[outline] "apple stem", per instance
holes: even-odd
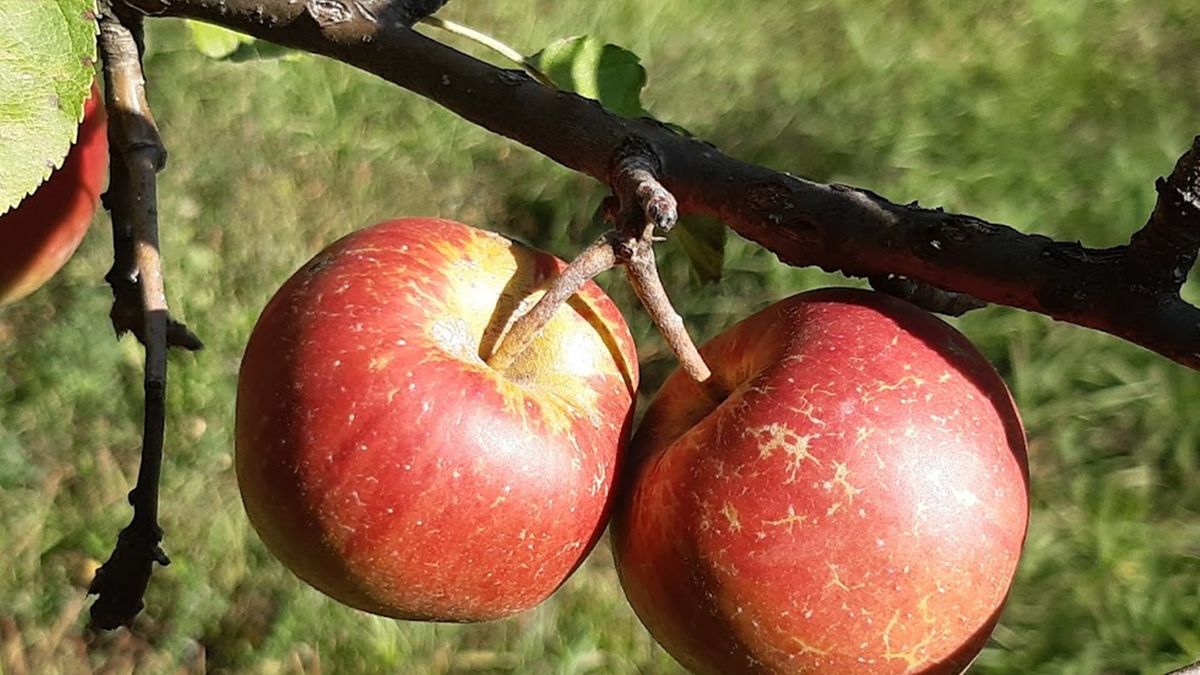
[[[561,305],[577,292],[587,282],[602,272],[612,268],[616,260],[610,235],[606,234],[586,249],[552,280],[545,293],[531,309],[517,319],[487,361],[490,367],[502,371],[508,368],[518,356],[526,350]]]
[[[114,236],[114,265],[106,276],[114,291],[114,305],[110,316],[118,334],[132,330],[145,347],[143,440],[137,482],[129,496],[134,518],[119,536],[111,557],[97,570],[88,592],[99,596],[91,609],[91,624],[106,630],[130,624],[143,607],[143,598],[154,563],[170,564],[160,545],[163,535],[158,523],[159,486],[164,441],[167,352],[171,343],[197,350],[202,344],[186,327],[168,317],[158,233],[156,197],[156,175],[165,165],[166,154],[147,101],[141,57],[143,48],[141,15],[104,4],[101,11],[99,45],[103,60],[110,154],[110,187],[104,203],[111,212]]]
[[[550,88],[556,88],[554,82],[530,60],[508,45],[494,37],[458,23],[430,15],[418,21],[472,41],[494,51],[519,66],[538,82]]]
[[[692,379],[701,384],[715,384],[710,370],[690,336],[681,317],[674,309],[658,274],[654,251],[649,238],[639,238],[631,242],[631,250],[625,264],[625,272],[633,289],[677,358],[681,367]]]
[[[552,280],[545,293],[529,312],[517,318],[486,362],[493,368],[502,371],[508,368],[519,355],[525,351],[558,308],[596,275],[617,265],[623,266],[631,286],[679,361],[681,367],[715,401],[722,401],[728,394],[713,375],[690,336],[680,315],[675,311],[658,274],[653,247],[655,229],[668,230],[678,221],[677,203],[674,197],[656,178],[657,168],[635,141],[631,141],[625,153],[619,158],[612,182],[615,195],[604,202],[605,216],[617,226],[586,249]]]

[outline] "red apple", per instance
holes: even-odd
[[[77,139],[61,166],[30,195],[14,208],[0,216],[0,306],[11,303],[28,295],[40,287],[64,265],[82,241],[98,205],[108,161],[106,118],[98,90],[93,84],[91,97],[87,101]]]
[[[614,514],[613,539],[620,578],[634,609],[653,635],[682,664],[696,674],[785,673],[959,673],[984,646],[1004,604],[1024,541],[1028,516],[1028,473],[1023,427],[1003,381],[961,334],[921,309],[884,295],[849,288],[804,293],[777,303],[726,331],[700,350],[713,370],[719,402],[678,371],[668,380],[648,410],[631,446],[631,478]]]
[[[529,349],[503,372],[485,362],[515,316],[529,309],[563,262],[494,234],[446,220],[413,218],[388,222],[353,233],[323,251],[288,280],[265,308],[251,336],[240,371],[236,415],[236,469],[248,517],[270,550],[300,578],[341,602],[366,611],[397,618],[462,622],[500,618],[533,606],[553,592],[584,559],[607,523],[612,482],[629,435],[637,374],[634,345],[622,316],[600,288],[590,282],[558,311]]]

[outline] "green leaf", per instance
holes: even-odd
[[[61,165],[71,144],[75,140],[94,73],[97,25],[95,0],[0,0],[0,214],[16,205]]]
[[[723,272],[727,231],[726,225],[715,219],[701,216],[687,215],[680,218],[672,233],[690,261],[692,270],[700,283],[713,283],[720,280]]]
[[[305,56],[305,52],[290,49],[270,42],[259,40],[255,40],[241,45],[233,52],[227,56],[226,60],[233,62],[242,62],[254,60],[265,60],[278,59],[288,61],[299,60]]]
[[[211,58],[222,59],[232,54],[242,46],[257,41],[254,37],[242,34],[222,27],[197,21],[186,21],[193,43],[200,52]]]
[[[187,21],[193,43],[200,52],[213,59],[240,62],[255,60],[279,59],[294,60],[303,57],[303,52],[293,50],[218,26],[196,21]]]
[[[559,87],[598,101],[614,113],[627,117],[638,117],[646,115],[639,98],[646,83],[646,72],[637,55],[616,45],[605,43],[591,36],[577,36],[556,41],[529,59]]]

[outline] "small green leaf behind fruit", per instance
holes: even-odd
[[[689,259],[692,272],[699,283],[716,283],[722,278],[726,243],[728,230],[722,222],[709,217],[693,215],[686,215],[680,218],[672,234]]]
[[[97,20],[96,0],[0,0],[0,140],[0,213],[7,211],[35,189],[61,164],[77,134],[85,103],[95,73]]]
[[[255,60],[268,60],[277,59],[287,61],[295,61],[304,58],[305,53],[262,40],[257,40],[241,45],[225,59],[232,62],[243,62]]]
[[[196,21],[187,21],[188,27],[194,46],[203,54],[213,59],[240,62],[262,59],[299,59],[302,53],[218,26]]]
[[[197,21],[186,21],[193,45],[204,55],[216,59],[222,59],[234,53],[241,45],[254,42],[255,38],[218,26]]]

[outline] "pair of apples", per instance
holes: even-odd
[[[1004,383],[961,334],[920,309],[882,295],[846,289],[812,292],[781,301],[728,330],[701,349],[716,381],[702,387],[679,371],[666,382],[630,443],[638,379],[636,351],[624,319],[598,286],[590,283],[561,309],[524,354],[501,372],[486,363],[513,320],[531,306],[562,261],[486,232],[440,219],[405,219],[361,230],[321,253],[287,282],[263,312],[248,346],[238,384],[237,473],[250,519],[270,549],[300,577],[341,602],[375,613],[406,619],[476,621],[506,617],[543,601],[580,565],[613,515],[613,545],[621,582],[637,614],[668,651],[694,673],[953,673],[962,671],[983,647],[1002,607],[1023,545],[1028,515],[1028,477],[1023,429]],[[78,247],[97,206],[108,155],[104,112],[94,88],[76,141],[62,167],[16,208],[0,217],[0,306],[26,296],[53,275]]]
[[[441,219],[403,219],[355,232],[323,251],[288,280],[263,311],[249,342],[239,378],[236,431],[238,479],[250,519],[269,548],[299,577],[341,602],[373,613],[414,620],[477,621],[506,617],[545,600],[579,566],[612,517],[612,541],[621,582],[638,617],[673,656],[694,673],[957,673],[966,668],[988,639],[1006,597],[1023,544],[1029,515],[1024,431],[1004,382],[963,336],[930,314],[899,300],[861,290],[831,289],[792,296],[746,319],[700,349],[715,379],[703,387],[678,371],[665,383],[630,442],[638,377],[634,343],[618,309],[591,283],[562,306],[529,349],[502,371],[487,364],[498,343],[564,263],[499,236]]]

